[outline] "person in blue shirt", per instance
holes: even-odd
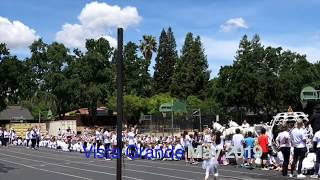
[[[254,160],[254,154],[253,149],[255,145],[255,138],[254,140],[252,132],[249,132],[248,131],[247,136],[244,141],[245,147],[245,154],[246,164],[250,166],[248,167],[252,167],[252,164]]]

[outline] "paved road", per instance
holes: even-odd
[[[0,180],[112,180],[116,179],[116,161],[107,161],[99,159],[90,158],[86,158],[84,154],[73,152],[63,152],[58,150],[46,149],[35,150],[27,149],[24,147],[12,147],[4,148],[0,147]],[[130,161],[125,160],[123,171],[123,179],[128,180],[204,180],[204,171],[201,167],[201,163],[197,166],[193,165],[187,165],[182,161],[155,161],[136,159],[138,160]],[[232,166],[219,167],[219,180],[229,179],[240,180],[273,180],[290,179],[281,177],[278,172],[271,171],[251,170],[240,168],[236,168]]]

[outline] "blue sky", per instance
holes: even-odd
[[[68,0],[43,1],[37,0],[2,0],[0,8],[0,41],[7,43],[13,52],[21,56],[28,56],[27,46],[36,38],[41,37],[47,42],[58,41],[67,44],[70,49],[72,46],[81,47],[82,43],[81,38],[89,37],[106,36],[110,39],[116,38],[116,26],[120,24],[126,28],[125,40],[139,42],[143,34],[150,34],[158,38],[162,29],[172,26],[179,49],[181,48],[186,33],[190,32],[201,36],[208,59],[212,77],[217,74],[220,66],[231,64],[240,39],[245,33],[251,37],[255,33],[259,34],[264,45],[280,46],[306,55],[310,62],[320,61],[320,23],[316,22],[320,14],[320,0],[284,0],[280,1],[272,0],[263,1],[255,0],[204,0],[200,1],[190,0],[154,0],[150,1],[144,0],[114,0],[110,1]],[[103,16],[111,14],[111,19],[107,19],[110,23],[103,22]],[[112,13],[105,9],[114,10]],[[21,24],[13,23],[18,20]],[[69,24],[68,28],[63,25]],[[130,6],[130,10],[125,9]]]

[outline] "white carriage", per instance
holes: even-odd
[[[283,113],[279,113],[275,116],[273,118],[271,122],[271,138],[273,143],[272,144],[273,150],[276,151],[277,149],[275,145],[275,140],[278,135],[280,131],[281,125],[286,124],[289,128],[293,128],[295,125],[298,119],[302,119],[304,123],[309,122],[308,115],[303,112],[281,112]],[[311,147],[312,129],[310,125],[307,127],[305,127],[306,133],[308,138],[307,141],[308,147]]]

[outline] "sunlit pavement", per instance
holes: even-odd
[[[23,147],[18,147],[13,146],[6,148],[0,147],[0,180],[64,180],[75,179],[98,180],[111,180],[116,179],[116,160],[108,161],[100,159],[86,158],[85,155],[77,152],[64,152],[59,150],[45,149],[34,150]],[[201,167],[201,163],[198,165],[186,165],[184,161],[156,161],[136,159],[132,161],[125,160],[123,168],[123,179],[131,179],[136,180],[140,179],[147,180],[204,180],[204,171]],[[251,180],[266,179],[270,179],[274,180],[287,179],[282,177],[279,172],[272,171],[250,170],[242,168],[236,168],[233,166],[224,166],[219,168],[219,179]]]

